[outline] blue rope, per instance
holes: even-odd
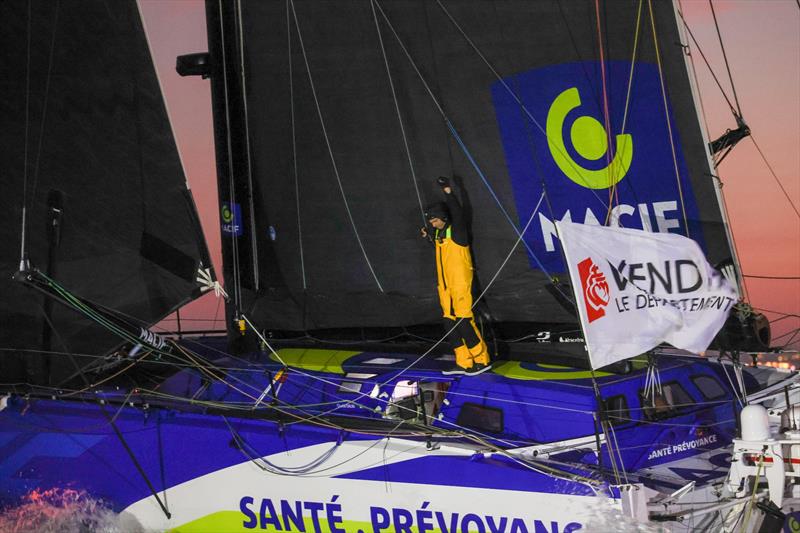
[[[536,255],[520,233],[516,225],[500,201],[495,192],[482,171],[474,159],[458,133],[452,124],[448,119],[444,119],[453,136],[479,176],[504,215],[515,230],[520,239],[540,270],[552,280],[552,277],[542,264]]]

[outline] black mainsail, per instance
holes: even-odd
[[[553,287],[553,277],[565,277],[553,221],[565,219],[687,234],[701,243],[713,264],[731,257],[688,74],[674,9],[670,2],[454,1],[381,0],[352,2],[290,0],[286,2],[207,2],[209,29],[218,96],[228,98],[218,106],[239,136],[225,135],[223,114],[217,112],[218,157],[239,162],[220,166],[226,284],[241,296],[240,308],[262,328],[292,330],[376,326],[408,326],[437,320],[431,251],[418,239],[424,205],[439,198],[432,182],[437,175],[452,175],[462,182],[462,198],[471,211],[477,280],[485,287],[492,282],[484,300],[493,319],[499,322],[572,323],[576,320]],[[523,244],[507,257],[530,220]]]
[[[0,359],[4,382],[18,381],[55,386],[82,367],[121,343],[121,339],[71,307],[52,304],[51,299],[11,279],[20,267],[22,251],[31,268],[40,270],[71,293],[99,309],[105,309],[135,327],[148,327],[199,294],[196,273],[198,267],[210,268],[206,246],[178,154],[136,3],[33,1],[3,2],[0,6],[2,59],[0,63],[0,112],[4,118],[0,136],[3,164],[2,222],[0,232],[0,346],[4,347]]]

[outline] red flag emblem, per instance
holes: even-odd
[[[606,315],[604,308],[610,302],[609,287],[604,274],[594,263],[591,258],[586,258],[578,264],[578,269],[582,287],[582,292],[587,313],[589,323]]]

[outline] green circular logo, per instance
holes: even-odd
[[[616,152],[607,166],[597,170],[584,168],[570,156],[564,142],[562,129],[568,114],[582,104],[577,88],[572,87],[558,95],[549,109],[546,122],[546,133],[550,152],[555,162],[564,175],[578,185],[592,189],[602,189],[611,187],[624,178],[630,167],[633,153],[633,145],[631,135],[627,134],[616,135]],[[607,154],[609,146],[605,129],[597,119],[589,116],[580,116],[574,121],[570,131],[570,139],[576,152],[587,160],[598,160]]]
[[[224,205],[221,210],[221,215],[223,222],[228,223],[230,223],[233,219],[233,214],[229,206],[225,205]]]

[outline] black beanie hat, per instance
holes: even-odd
[[[434,218],[438,218],[446,222],[449,218],[449,212],[445,203],[439,202],[428,206],[425,213],[425,217],[428,221]]]

